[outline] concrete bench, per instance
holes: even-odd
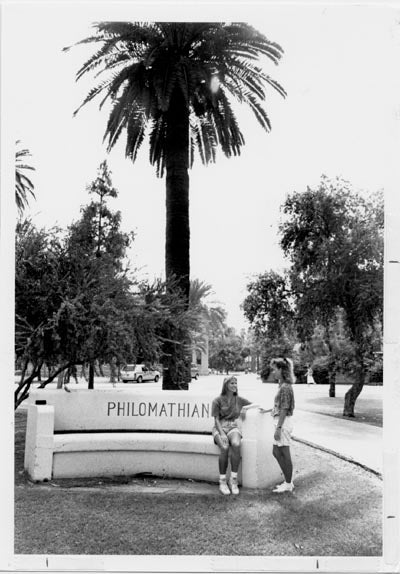
[[[25,468],[32,481],[42,481],[54,478],[97,477],[150,473],[155,475],[217,482],[219,448],[214,444],[211,432],[213,425],[211,413],[212,397],[193,391],[158,391],[142,389],[113,389],[75,389],[68,393],[63,389],[52,390],[46,389],[32,391],[29,401],[25,451]],[[275,484],[282,476],[272,453],[273,422],[269,412],[261,412],[257,407],[248,410],[242,425],[242,459],[238,477],[243,487],[262,488]]]

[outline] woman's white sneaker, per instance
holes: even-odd
[[[294,486],[293,482],[289,483],[285,482],[282,484],[277,486],[273,491],[275,493],[291,492],[294,490]]]
[[[231,478],[229,482],[229,484],[231,491],[233,495],[237,495],[239,494],[239,490],[237,480],[236,478]]]
[[[277,488],[283,486],[281,485],[285,484],[285,481],[283,481],[283,482],[278,484],[278,485],[275,486],[273,490]]]
[[[222,494],[226,495],[230,495],[230,490],[225,480],[220,480],[219,485],[219,489]]]

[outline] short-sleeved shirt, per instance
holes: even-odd
[[[282,409],[287,409],[287,416],[293,415],[295,404],[294,394],[293,392],[292,385],[288,383],[282,383],[279,388],[277,393],[274,399],[274,405],[272,413],[272,416],[279,416]]]
[[[212,403],[212,416],[217,418],[223,421],[232,421],[238,418],[243,407],[252,404],[251,401],[239,396],[233,396],[230,400],[225,396],[219,395]]]

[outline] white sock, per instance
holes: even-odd
[[[226,474],[220,474],[220,476],[219,480],[222,481],[226,481]]]
[[[231,478],[233,479],[237,479],[237,472],[231,472]]]

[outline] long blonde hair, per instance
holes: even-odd
[[[237,383],[237,377],[233,375],[224,378],[221,392],[220,396],[224,396],[227,395],[227,387],[229,383],[233,380],[235,380]]]
[[[290,384],[294,384],[296,379],[294,374],[293,361],[289,358],[275,358],[271,360],[271,366],[275,366],[276,368],[280,369],[283,381]]]

